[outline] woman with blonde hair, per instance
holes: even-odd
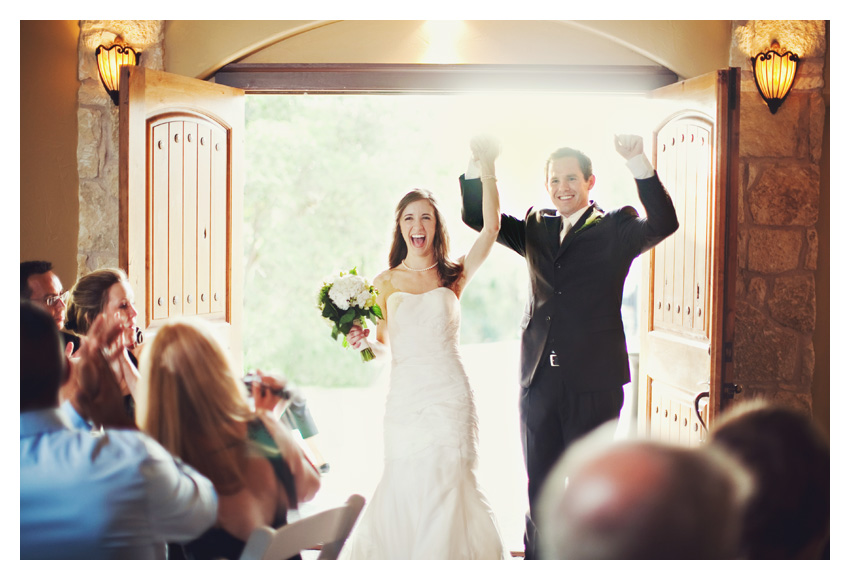
[[[102,268],[85,275],[78,280],[70,292],[67,308],[65,328],[80,336],[85,336],[96,318],[102,311],[109,317],[119,312],[126,322],[134,326],[138,312],[135,308],[135,296],[126,274],[123,270],[116,268]],[[124,339],[125,347],[132,349],[136,344],[132,329],[127,329]]]
[[[135,308],[135,296],[126,274],[123,270],[116,268],[102,268],[81,277],[70,291],[66,315],[65,330],[71,332],[84,340],[96,318],[103,312],[109,318],[120,318],[122,324],[127,327],[123,339],[125,349],[123,356],[119,358],[120,370],[118,376],[125,399],[125,407],[129,416],[134,417],[134,397],[138,376],[138,368],[139,343],[137,336],[139,332],[136,322],[138,312]],[[72,412],[68,405],[63,405],[74,425],[80,427],[86,426],[79,409],[74,406]],[[59,395],[64,399],[70,399],[69,404],[73,406],[75,399],[72,392],[76,387],[73,383]],[[70,350],[66,349],[66,354],[71,355]]]
[[[298,503],[312,499],[320,485],[318,471],[309,461],[290,432],[266,410],[274,407],[273,394],[256,383],[251,387],[258,411],[251,411],[241,382],[231,366],[221,346],[201,322],[172,321],[160,327],[141,358],[137,416],[140,427],[169,451],[196,469],[212,481],[219,496],[219,506],[216,524],[197,539],[183,546],[186,557],[190,559],[238,559],[251,532],[259,526],[279,527],[286,523],[287,510],[296,508]]]

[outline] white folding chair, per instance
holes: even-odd
[[[344,505],[326,510],[285,525],[277,529],[266,526],[255,529],[250,536],[241,555],[241,559],[262,559],[266,560],[287,559],[299,553],[303,550],[321,546],[317,560],[336,560],[365,503],[363,496],[355,494],[350,496]]]

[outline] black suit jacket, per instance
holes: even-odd
[[[550,348],[557,352],[562,383],[576,393],[617,388],[631,380],[621,310],[624,281],[634,258],[663,240],[679,227],[672,201],[656,175],[636,181],[640,199],[648,216],[641,219],[633,207],[628,206],[606,213],[587,224],[588,218],[597,207],[594,203],[559,244],[560,218],[555,209],[530,209],[523,220],[503,213],[498,241],[526,258],[530,279],[529,297],[522,322],[520,383],[524,388],[530,386],[540,364],[547,364]],[[483,225],[481,210],[481,183],[479,179],[466,180],[462,175],[460,181],[463,202],[462,219],[468,225],[479,232]]]

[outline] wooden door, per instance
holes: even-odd
[[[129,65],[122,69],[119,112],[119,166],[120,208],[119,264],[127,273],[136,295],[136,307],[149,335],[166,321],[179,316],[197,316],[208,320],[228,350],[237,368],[241,368],[242,262],[242,212],[244,137],[244,94],[242,90]]]
[[[726,377],[731,377],[731,362],[736,267],[739,69],[727,69],[658,89],[650,96],[664,102],[665,117],[653,131],[654,163],[659,176],[673,198],[680,226],[676,233],[642,257],[642,322],[638,416],[639,431],[656,439],[688,446],[698,445],[706,436],[695,409],[699,404],[701,417],[708,426],[724,405]]]

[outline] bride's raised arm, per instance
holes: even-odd
[[[472,138],[470,145],[474,161],[478,164],[482,186],[482,204],[483,226],[476,240],[464,259],[464,270],[458,294],[459,294],[488,256],[499,234],[501,216],[500,211],[499,196],[495,171],[495,161],[500,152],[500,145],[494,138],[486,136]]]

